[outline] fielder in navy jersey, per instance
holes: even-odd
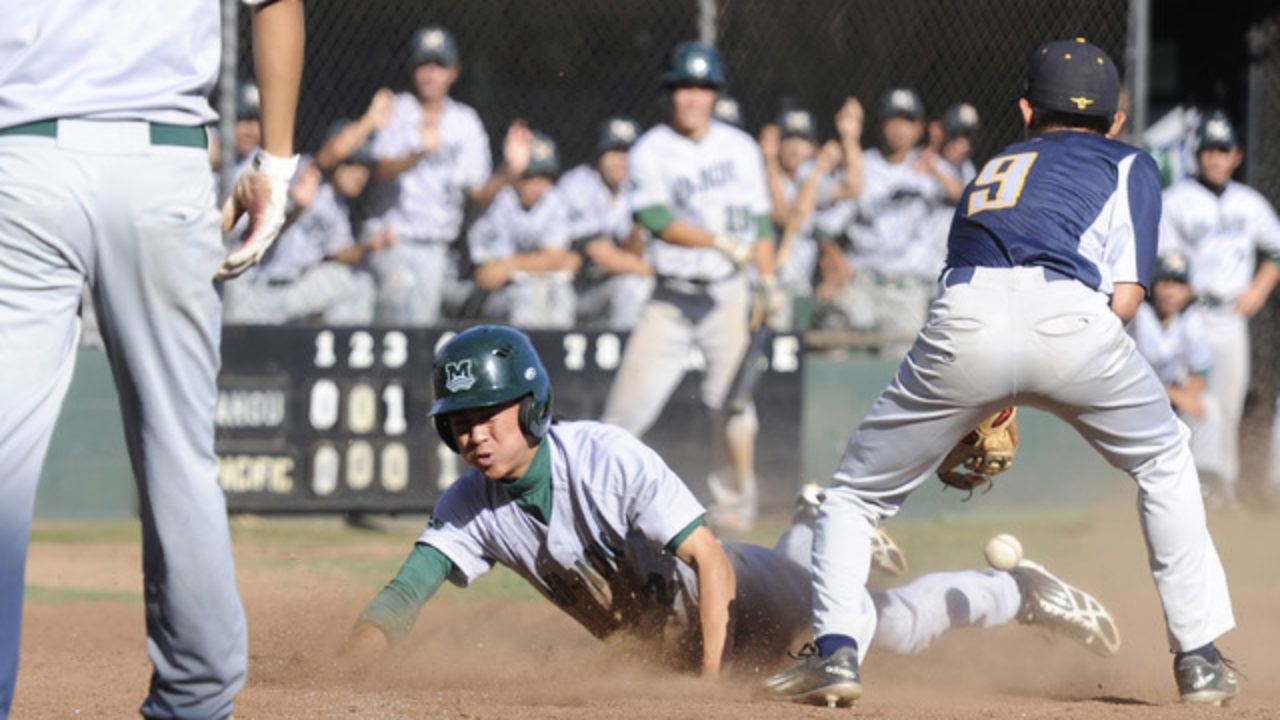
[[[1027,405],[1051,412],[1072,425],[1111,464],[1128,472],[1137,483],[1139,511],[1156,588],[1162,602],[1177,684],[1182,701],[1221,704],[1238,694],[1238,678],[1213,643],[1235,625],[1223,567],[1209,535],[1186,427],[1175,417],[1160,380],[1123,329],[1146,294],[1155,258],[1161,198],[1157,165],[1145,152],[1111,139],[1123,125],[1117,68],[1104,51],[1082,40],[1049,42],[1033,56],[1019,110],[1030,137],[991,158],[961,197],[950,233],[947,266],[940,279],[941,292],[905,361],[848,443],[819,511],[813,548],[815,654],[772,678],[767,687],[776,700],[849,705],[863,694],[859,668],[876,629],[876,613],[866,586],[872,535],[881,519],[892,517],[911,492],[933,474],[952,446],[982,419],[1009,405]]]

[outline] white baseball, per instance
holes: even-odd
[[[997,570],[1006,571],[1013,569],[1021,561],[1023,553],[1020,541],[1014,535],[1002,533],[994,536],[987,542],[984,553],[989,565]]]

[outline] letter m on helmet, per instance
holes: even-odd
[[[449,362],[445,364],[446,380],[445,384],[448,391],[452,393],[471,389],[477,382],[473,371],[471,359],[463,359],[455,362]]]

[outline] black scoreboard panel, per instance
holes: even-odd
[[[434,350],[455,332],[437,328],[320,328],[285,326],[229,326],[224,329],[216,424],[220,481],[232,512],[425,512],[466,466],[440,441],[427,415],[432,399],[430,368]],[[797,485],[801,464],[802,349],[800,336],[781,334],[776,336],[755,397],[761,428],[755,452],[763,503],[789,503]],[[552,377],[554,414],[561,419],[593,419],[599,416],[628,336],[621,332],[529,331],[529,336]],[[700,496],[706,499],[705,478],[713,452],[707,415],[698,398],[701,356],[691,353],[688,372],[645,440],[662,454]]]

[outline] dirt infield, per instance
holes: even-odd
[[[251,677],[237,704],[237,720],[292,718],[376,719],[663,718],[826,718],[851,712],[770,703],[756,695],[759,676],[707,683],[647,666],[621,648],[600,644],[507,573],[496,573],[465,592],[448,588],[429,603],[412,636],[369,673],[344,674],[331,663],[333,652],[363,605],[399,565],[417,532],[416,520],[386,521],[383,532],[357,531],[332,520],[245,520],[234,523],[240,584],[251,627]],[[872,651],[864,668],[866,696],[851,713],[860,717],[905,719],[1280,718],[1280,567],[1273,550],[1280,540],[1280,514],[1244,512],[1210,517],[1231,581],[1239,628],[1221,643],[1247,674],[1242,697],[1226,710],[1177,705],[1157,599],[1149,576],[1131,499],[1086,512],[889,525],[910,556],[913,572],[977,566],[984,539],[994,532],[1010,530],[1021,537],[1029,555],[1097,595],[1115,614],[1125,642],[1118,656],[1106,660],[1028,627],[956,630],[923,654],[905,657]],[[140,561],[136,527],[39,527],[29,561],[23,660],[13,718],[134,718],[149,678],[142,619]],[[769,543],[774,533],[765,529],[758,539]]]

